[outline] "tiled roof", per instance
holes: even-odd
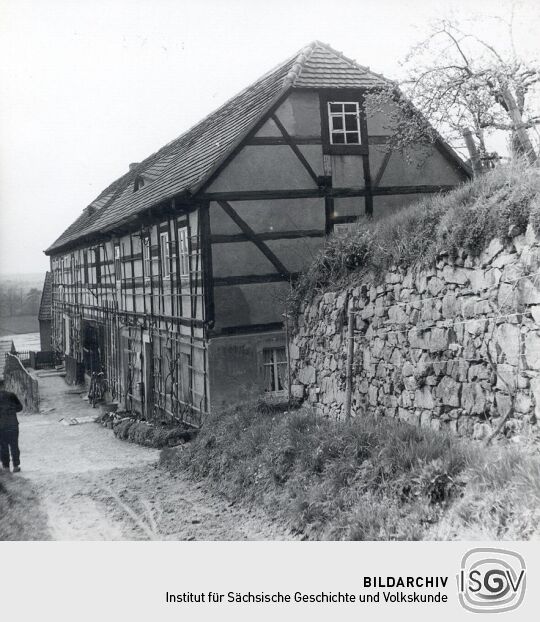
[[[141,212],[161,202],[182,194],[196,192],[210,176],[221,162],[244,137],[271,106],[277,98],[290,88],[339,88],[372,86],[387,80],[348,59],[325,44],[315,41],[261,78],[182,135],[142,162],[105,189],[60,237],[45,252],[52,253],[86,236],[93,235],[110,230]],[[146,184],[134,193],[133,186],[138,175],[144,178]]]
[[[46,272],[42,293],[38,315],[38,320],[43,321],[48,321],[52,320],[52,276],[51,272]]]

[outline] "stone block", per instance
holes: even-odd
[[[446,283],[453,283],[462,286],[466,284],[470,281],[470,272],[472,271],[462,268],[454,268],[446,264],[442,272],[442,276]]]
[[[494,238],[490,243],[486,249],[481,253],[479,260],[482,266],[486,266],[491,263],[494,258],[505,249],[503,245],[498,238]]]
[[[300,384],[292,384],[291,387],[291,396],[296,399],[303,399],[304,397],[304,385]]]
[[[516,261],[517,257],[516,253],[505,252],[500,254],[491,262],[491,266],[495,268],[502,268]]]
[[[404,385],[407,390],[412,391],[416,390],[417,386],[417,381],[415,377],[413,376],[409,376],[403,378]]]
[[[440,328],[436,327],[431,330],[429,341],[429,351],[434,352],[442,351],[447,350],[450,342],[451,334],[450,329],[446,328]]]
[[[516,385],[516,368],[508,364],[497,364],[497,375],[496,388],[506,392],[510,392],[514,390]]]
[[[460,311],[460,305],[456,296],[454,292],[449,292],[442,298],[442,314],[444,318],[452,318],[459,315]]]
[[[525,341],[525,357],[527,365],[529,369],[540,370],[540,334],[538,331],[529,333]]]
[[[520,349],[520,329],[518,325],[507,323],[505,323],[498,326],[496,330],[496,342],[499,346],[505,355],[505,362],[514,365],[518,364]]]
[[[428,285],[428,289],[429,293],[433,296],[437,296],[444,288],[445,284],[443,280],[437,277],[433,277],[429,279]]]
[[[530,381],[531,392],[534,400],[535,408],[535,413],[537,420],[540,420],[540,374],[534,378]]]
[[[461,387],[459,383],[447,376],[444,376],[435,391],[435,396],[440,399],[443,405],[458,407],[460,404],[460,397]]]
[[[515,396],[514,408],[517,413],[523,414],[527,414],[532,411],[533,405],[533,401],[532,397],[528,392],[518,391]]]
[[[519,302],[525,305],[535,305],[540,304],[540,279],[533,277],[529,279],[523,279],[519,281],[517,289]]]
[[[305,385],[315,384],[316,380],[316,371],[314,367],[310,365],[304,367],[299,371],[298,378],[299,382]]]
[[[432,413],[428,410],[426,412],[426,410],[421,413],[420,418],[420,425],[424,427],[429,427],[432,419]]]
[[[472,382],[474,383],[467,383],[463,384],[462,389],[461,404],[463,409],[470,414],[481,414],[485,411],[486,403],[485,393],[480,384]]]
[[[415,395],[415,403],[417,408],[430,410],[434,408],[435,404],[432,395],[430,387],[424,386],[421,388],[416,390]]]
[[[495,401],[497,412],[500,416],[506,416],[510,410],[512,405],[512,397],[506,394],[498,392],[495,397]]]
[[[406,377],[413,376],[415,372],[414,367],[409,361],[406,361],[403,366],[402,371],[403,378],[404,377]]]

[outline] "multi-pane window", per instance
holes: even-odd
[[[100,251],[101,247],[99,246],[94,248],[94,254],[95,269],[96,279],[96,284],[101,284],[102,279],[101,264],[101,253]]]
[[[151,251],[150,238],[146,236],[143,240],[142,248],[143,252],[143,272],[145,279],[151,279]]]
[[[170,257],[169,236],[167,232],[160,234],[160,245],[161,259],[162,275],[164,278],[168,278],[170,274]]]
[[[114,249],[114,259],[115,275],[116,283],[120,282],[121,278],[121,249],[119,244],[115,244]]]
[[[330,139],[331,144],[336,144],[357,145],[361,144],[361,139],[359,117],[359,102],[328,102],[329,125]]]
[[[265,391],[271,393],[280,392],[285,390],[287,386],[287,361],[285,347],[279,347],[277,348],[267,348],[263,350],[263,367],[265,387]]]
[[[89,281],[89,277],[88,256],[88,251],[84,249],[83,254],[83,283],[88,285]]]
[[[189,276],[190,268],[189,263],[189,246],[188,227],[183,227],[178,229],[178,243],[179,263],[180,277],[185,277]]]
[[[70,272],[71,282],[72,284],[76,283],[76,267],[75,258],[74,254],[71,254],[69,261],[70,265]]]

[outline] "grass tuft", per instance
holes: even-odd
[[[360,417],[347,421],[328,420],[304,409],[291,413],[277,413],[256,403],[241,405],[213,416],[193,441],[181,448],[163,449],[160,462],[165,468],[184,471],[197,482],[203,480],[232,502],[258,506],[296,532],[312,539],[411,540],[421,539],[473,537],[488,534],[492,537],[532,537],[536,529],[533,519],[540,505],[540,459],[512,448],[487,448],[462,441],[448,434],[411,426],[398,420],[384,418]],[[486,522],[478,520],[485,515]]]

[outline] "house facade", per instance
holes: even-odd
[[[130,165],[130,170],[102,192],[46,251],[51,260],[52,288],[52,348],[64,355],[69,381],[76,382],[92,371],[104,370],[111,396],[147,418],[176,417],[198,426],[208,411],[258,392],[281,393],[287,388],[283,305],[295,276],[311,262],[329,234],[363,218],[382,218],[426,194],[450,189],[468,177],[467,169],[456,154],[440,140],[432,144],[428,156],[412,147],[409,159],[385,148],[392,133],[392,105],[370,109],[367,93],[386,83],[385,79],[317,41],[262,77],[190,130],[141,163]]]
[[[50,352],[53,350],[52,345],[52,276],[51,272],[47,271],[45,277],[40,302],[38,316],[40,339],[40,348],[42,352]]]

